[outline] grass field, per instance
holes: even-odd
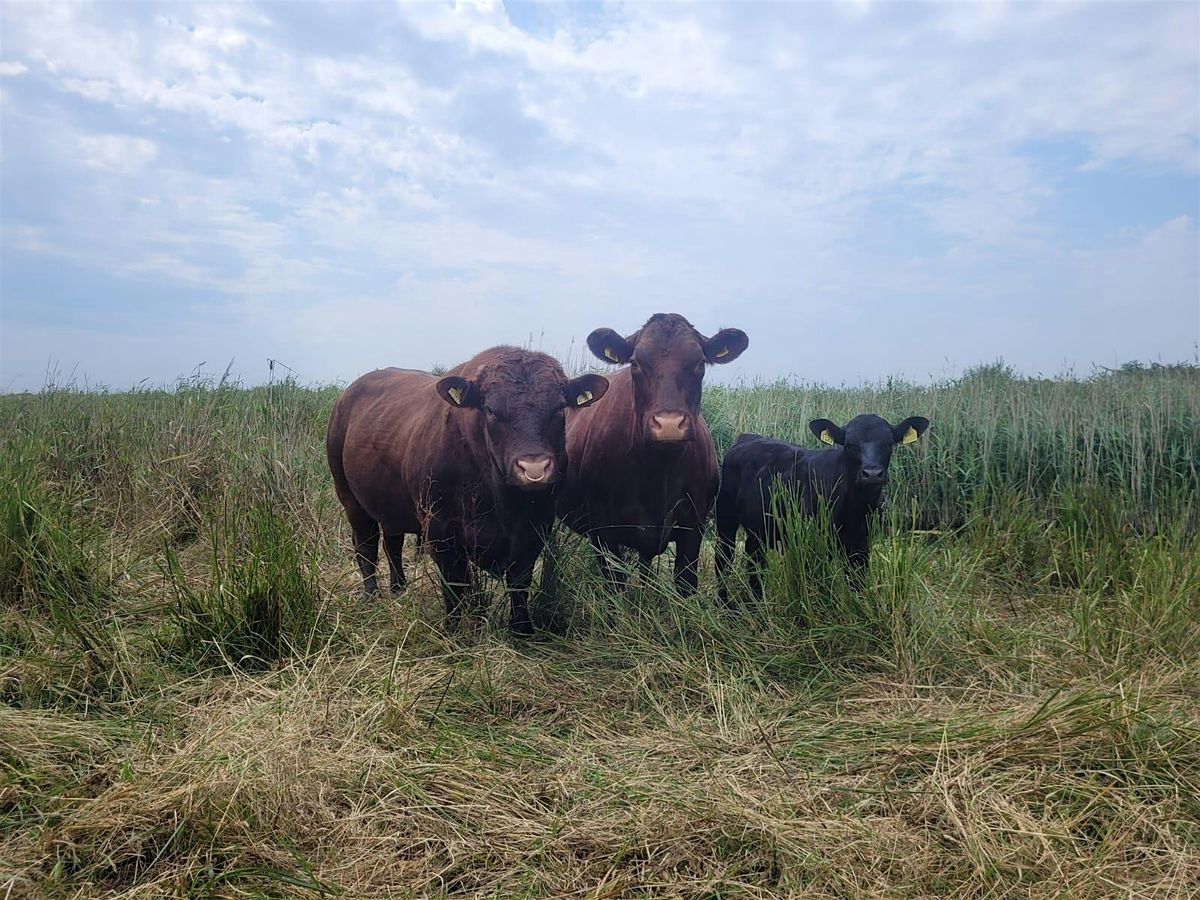
[[[930,388],[897,383],[848,390],[780,384],[707,389],[704,409],[722,450],[744,429],[807,442],[809,418],[925,414],[934,424],[919,447],[897,449],[889,503],[864,594],[849,592],[817,529],[801,528],[769,570],[767,596],[726,612],[717,607],[708,547],[698,596],[678,599],[659,576],[615,597],[596,576],[583,543],[559,530],[557,586],[535,598],[538,638],[511,640],[497,594],[490,623],[459,634],[442,633],[440,600],[428,559],[413,554],[407,593],[364,600],[323,455],[323,426],[338,389],[186,383],[171,391],[95,394],[59,389],[0,401],[0,897],[233,896],[1139,897],[1196,895],[1200,874],[1200,367],[1125,370],[1084,380],[1028,380],[991,365]]]

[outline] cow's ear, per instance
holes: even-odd
[[[481,393],[474,382],[457,376],[448,376],[439,380],[436,384],[436,390],[443,400],[452,406],[463,408],[472,408],[480,406]]]
[[[633,353],[634,348],[630,342],[611,329],[607,328],[600,328],[592,332],[587,339],[587,345],[594,355],[607,363],[620,365],[628,362]]]
[[[912,416],[893,427],[894,442],[908,444],[917,442],[922,434],[926,431],[930,424],[928,419],[920,416]]]
[[[845,440],[844,430],[828,419],[821,418],[812,420],[809,424],[809,428],[818,439],[824,443],[832,445],[843,445]]]
[[[585,374],[569,381],[564,389],[567,404],[569,408],[581,408],[590,405],[603,397],[609,386],[608,380],[602,376],[595,374]]]
[[[704,343],[704,351],[708,362],[714,364],[721,364],[730,362],[737,358],[748,346],[748,336],[739,329],[726,328],[721,330],[710,338],[706,339]]]

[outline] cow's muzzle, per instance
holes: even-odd
[[[665,443],[687,441],[693,439],[693,430],[688,414],[681,412],[671,411],[652,414],[649,419],[648,433],[651,441]]]
[[[863,486],[873,486],[886,485],[888,481],[888,475],[886,469],[879,467],[863,467],[860,472],[858,483]]]
[[[554,458],[548,455],[521,456],[514,461],[512,469],[512,479],[515,484],[523,489],[532,490],[543,489],[553,484],[557,473]]]

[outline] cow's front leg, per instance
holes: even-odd
[[[698,569],[702,535],[700,527],[677,528],[674,531],[676,546],[676,556],[674,570],[675,584],[680,593],[687,594],[694,593],[698,586]]]
[[[458,541],[448,537],[437,541],[431,541],[431,554],[439,571],[448,627],[457,628],[461,621],[464,598],[470,595],[472,587],[469,566],[466,554]]]
[[[860,592],[866,587],[869,570],[869,534],[865,521],[862,528],[844,528],[838,530],[839,543],[847,563],[849,583],[855,591]]]
[[[867,584],[869,575],[869,542],[865,539],[844,543],[843,548],[847,560],[849,581],[854,590],[860,592],[864,590]]]
[[[762,537],[753,531],[747,530],[745,536],[745,553],[747,564],[747,580],[751,594],[756,599],[762,599],[763,583],[763,575],[766,565],[766,558],[764,542]]]
[[[505,578],[505,585],[510,601],[510,616],[509,627],[514,634],[529,635],[533,633],[533,626],[528,607],[528,598],[533,576],[533,565],[529,564],[507,572]]]
[[[598,567],[605,582],[615,591],[620,591],[625,587],[626,579],[626,574],[622,568],[613,565],[613,557],[618,555],[617,547],[595,536],[590,537]]]

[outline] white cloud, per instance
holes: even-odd
[[[128,175],[140,170],[153,161],[157,155],[157,147],[153,142],[143,138],[112,134],[82,135],[78,142],[78,150],[83,164],[89,168],[106,170]]]
[[[0,63],[0,73],[23,75],[6,85],[6,161],[50,173],[38,222],[4,220],[8,248],[134,281],[209,291],[265,341],[281,335],[313,349],[334,341],[351,361],[354,343],[342,341],[343,303],[362,307],[373,324],[396,312],[424,330],[405,353],[429,349],[437,305],[478,309],[446,334],[470,350],[528,314],[560,342],[598,322],[633,328],[642,314],[679,307],[703,327],[751,322],[766,336],[802,334],[815,321],[836,337],[840,315],[889,318],[896,304],[961,295],[984,316],[1013,292],[1037,291],[1032,271],[1061,282],[1061,296],[1075,296],[1103,270],[1107,309],[1136,301],[1136,275],[1161,266],[1160,290],[1175,299],[1200,277],[1177,258],[1190,224],[1129,234],[1115,243],[1084,231],[1067,241],[1049,218],[1065,171],[1165,173],[1194,178],[1200,169],[1200,99],[1195,6],[1046,4],[782,4],[748,10],[739,4],[630,4],[574,12],[548,5],[557,24],[532,32],[517,26],[500,3],[345,8],[220,5],[117,6],[11,5],[5,10],[6,50],[26,61]],[[765,372],[792,368],[787,352],[753,339]],[[51,111],[20,93],[30,83],[62,102]],[[873,241],[916,245],[909,259],[879,253]],[[1072,162],[1047,161],[1042,144],[1070,146]],[[363,340],[391,348],[379,327],[354,325]],[[441,361],[466,357],[446,346]],[[811,362],[840,366],[832,353]],[[343,25],[323,33],[324,16]]]

